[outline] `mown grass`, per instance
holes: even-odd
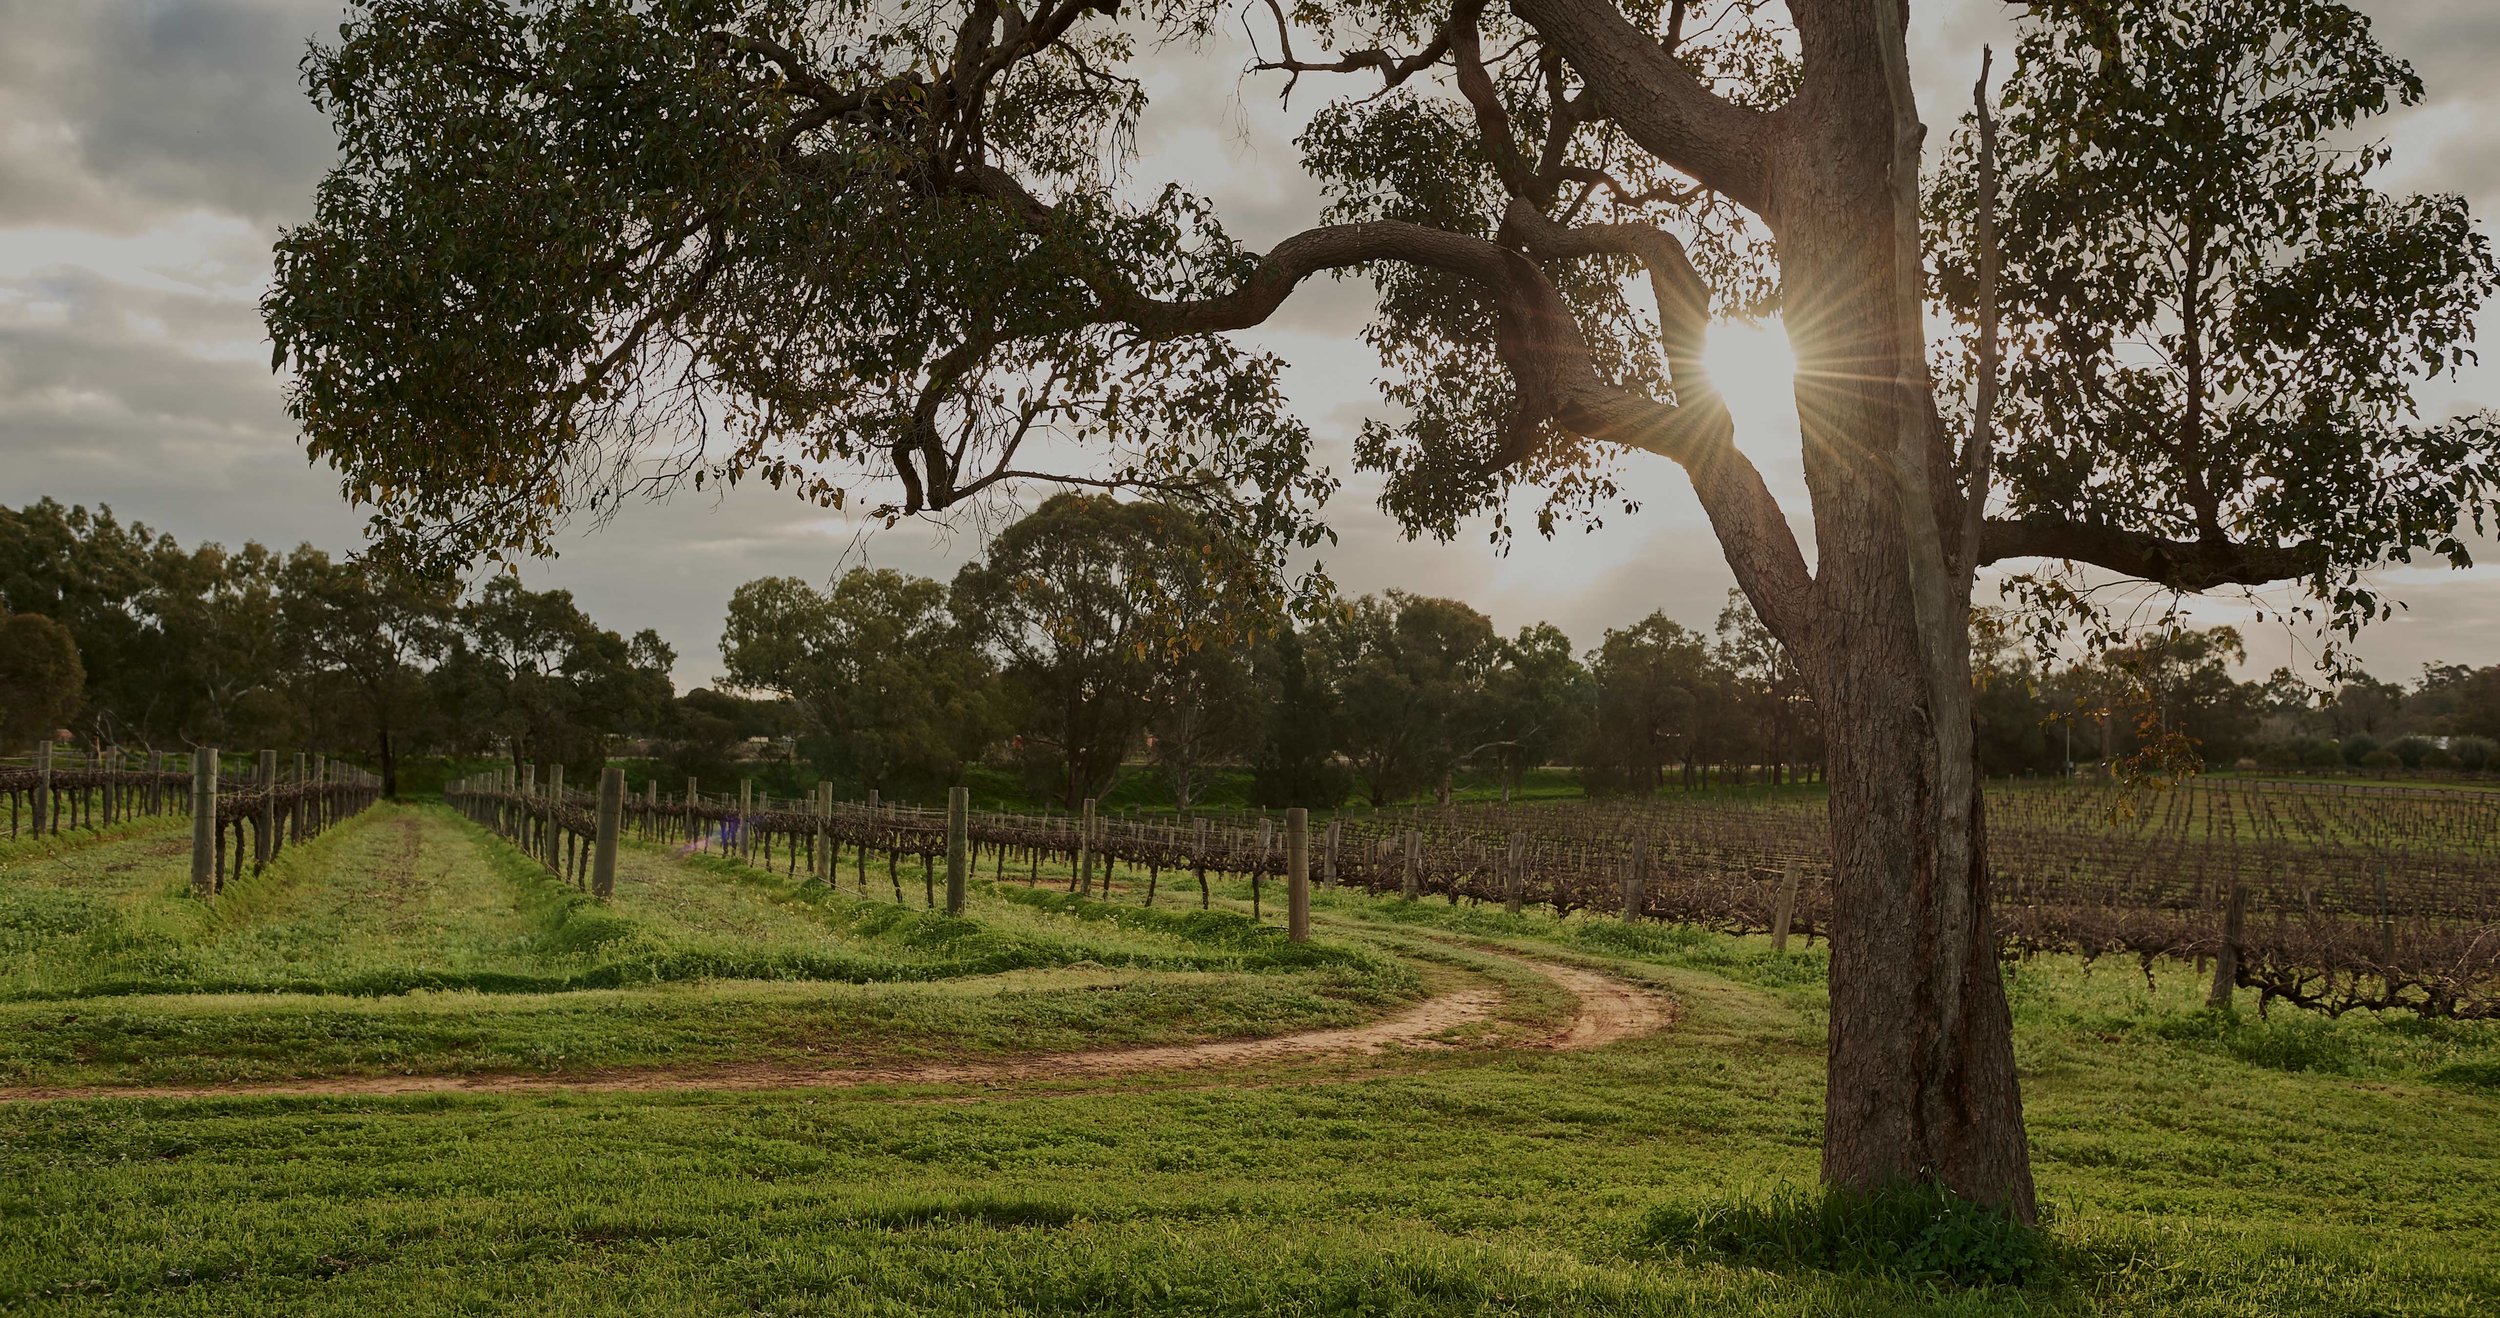
[[[1925,1254],[1886,1246],[1905,1232],[1822,1209],[1810,1194],[1819,1132],[1820,1048],[1799,1038],[1798,990],[1750,987],[1691,966],[1694,949],[1663,943],[1617,965],[1677,987],[1686,1017],[1673,1034],[1583,1054],[1438,1053],[1329,1082],[1309,1069],[1108,1085],[1091,1093],[1008,1086],[967,1104],[936,1088],[776,1093],[93,1102],[0,1108],[0,1173],[13,1188],[0,1237],[0,1305],[59,1312],[372,1312],[1170,1313],[2471,1314],[2500,1303],[2500,1103],[2448,1089],[2261,1068],[2149,1031],[2095,1065],[2026,1065],[2039,1174],[2052,1215],[2040,1248],[2049,1266],[1977,1228],[1907,1232]],[[2089,1018],[2105,1007],[2093,981],[2072,998],[2031,993],[2022,1022],[2026,1057],[2097,1045],[2038,1009],[2052,1000]],[[1937,1258],[2014,1259],[2023,1286],[1950,1283]],[[1577,956],[1570,923],[1515,938]]]
[[[2492,1027],[2205,1013],[2193,977],[2047,958],[2014,967],[2012,1000],[2047,1228],[2036,1238],[1918,1203],[1865,1213],[1813,1193],[1822,1095],[1821,949],[1595,919],[1389,901],[1322,890],[1315,905],[1331,941],[1447,963],[1471,960],[1450,938],[1597,965],[1668,988],[1682,1011],[1672,1033],[1581,1054],[1453,1050],[1364,1062],[1096,1082],[775,1092],[86,1101],[0,1108],[0,1308],[46,1312],[1020,1314],[2481,1314],[2500,1305],[2500,1096],[2456,1074],[2500,1062]],[[1163,940],[1196,915],[1019,893],[984,893],[984,919],[1007,907],[1077,937]],[[391,1005],[461,1010],[529,1001],[550,1040],[607,1004],[707,991],[687,986],[529,998],[414,994]],[[764,986],[774,995],[909,993],[930,1025],[980,1014],[975,986]],[[1119,979],[1137,971],[1061,971],[996,981],[1002,997],[1057,977]],[[792,914],[840,927],[848,907],[793,897]],[[771,1000],[715,1003],[722,1029]],[[1224,979],[1291,984],[1309,971]]]
[[[65,850],[0,881],[0,1083],[22,1087],[205,1083],[344,1075],[543,1073],[755,1062],[831,1067],[1250,1035],[1352,1024],[1421,995],[1426,981],[1405,963],[1343,943],[1300,945],[1235,913],[1114,912],[982,887],[970,919],[855,897],[716,858],[681,859],[658,847],[628,849],[614,903],[593,902],[502,842],[441,809],[384,806],[292,851],[261,874],[235,877],[214,904],[190,898],[183,837],[130,838]]]
[[[233,877],[214,904],[189,896],[186,839],[155,833],[98,843],[0,873],[0,1001],[172,993],[312,993],[374,995],[427,991],[538,993],[711,979],[866,983],[939,979],[1088,963],[1148,970],[1258,971],[1330,968],[1379,973],[1384,964],[1349,946],[1288,944],[1280,929],[1257,927],[1236,914],[1132,925],[1079,918],[1017,896],[993,898],[988,884],[967,919],[831,890],[714,857],[680,858],[655,845],[627,848],[615,900],[604,904],[574,890],[498,839],[442,809],[386,805],[283,855],[262,874]]]

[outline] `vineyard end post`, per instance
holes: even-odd
[[[1772,931],[1774,952],[1781,954],[1786,953],[1801,882],[1801,866],[1792,861],[1786,868],[1781,891],[1774,913]]]
[[[2208,996],[2208,1007],[2218,1008],[2229,1006],[2237,986],[2239,966],[2242,954],[2247,896],[2246,885],[2236,882],[2232,886],[2225,920],[2222,948],[2216,960],[2214,977]]]
[[[968,789],[962,785],[950,788],[946,829],[947,868],[946,909],[949,915],[963,915],[967,903],[968,833]]]
[[[1524,901],[1525,877],[1525,838],[1516,832],[1510,836],[1504,879],[1506,913],[1515,916],[1521,914]]]
[[[193,842],[190,879],[194,895],[204,901],[215,895],[215,870],[218,836],[216,816],[218,753],[215,748],[201,748],[194,751],[192,776]]]
[[[39,838],[46,835],[50,817],[52,786],[53,743],[48,736],[35,747],[35,764],[38,780],[33,801],[31,821],[34,835]]]
[[[272,749],[264,749],[259,753],[258,766],[259,787],[263,794],[255,843],[256,865],[263,866],[270,862],[276,843],[278,753]]]
[[[624,771],[619,765],[603,768],[599,789],[593,869],[593,896],[604,902],[613,896],[625,794]]]
[[[1310,893],[1308,819],[1306,808],[1294,807],[1287,814],[1285,842],[1288,877],[1288,921],[1289,941],[1296,943],[1308,942],[1310,932]]]
[[[1080,891],[1082,895],[1092,896],[1093,856],[1097,804],[1094,798],[1085,798],[1082,803],[1082,816],[1079,833],[1078,860]]]

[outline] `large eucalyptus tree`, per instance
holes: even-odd
[[[2439,541],[2490,486],[2480,464],[2453,483],[2293,499],[2216,479],[2245,449],[2138,428],[2077,438],[2062,426],[2130,425],[2140,412],[2026,406],[1998,455],[1983,397],[1971,433],[1946,424],[1927,339],[1919,115],[1899,0],[1520,0],[1096,0],[369,0],[306,68],[342,144],[313,221],[284,235],[267,316],[310,443],[389,529],[465,552],[528,552],[571,510],[601,511],[655,482],[760,479],[831,506],[863,496],[890,518],[946,509],[1041,476],[1105,483],[1236,510],[1270,546],[1315,543],[1328,482],[1278,387],[1279,361],[1228,336],[1265,322],[1314,276],[1360,273],[1374,285],[1385,409],[1356,445],[1409,529],[1441,535],[1486,512],[1503,535],[1514,486],[1543,489],[1536,525],[1614,505],[1613,463],[1655,455],[1683,467],[1755,612],[1793,656],[1826,728],[1836,886],[1825,1177],[1848,1187],[1925,1177],[2028,1217],[2033,1198],[2004,997],[1996,967],[1973,757],[1967,614],[1976,569],[2011,556],[2074,561],[2188,590],[2292,579],[2335,606],[2370,563]],[[1277,89],[1327,96],[1300,142],[1328,211],[1262,253],[1234,242],[1207,200],[1129,173],[1145,98],[1137,68],[1247,17]],[[1794,341],[1814,562],[1737,439],[1701,354],[1713,314],[1777,303]],[[2228,21],[2274,29],[2338,7],[2302,0],[2039,5],[2046,24],[2098,24],[2105,80],[2182,42],[2118,15],[2141,10],[2190,32]],[[2253,440],[2366,464],[2404,437],[2294,425]],[[1987,515],[1996,470],[2017,482],[2012,518]],[[2327,125],[2297,120],[2246,127],[2313,135]],[[2136,489],[2060,504],[2058,489]],[[2155,88],[2126,103],[2158,120]]]

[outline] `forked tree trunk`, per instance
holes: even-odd
[[[1787,637],[1824,716],[1834,880],[1824,1180],[1854,1190],[1927,1180],[2030,1221],[2036,1209],[2005,1000],[1989,913],[1973,735],[1968,640],[1970,581],[1955,480],[1960,459],[1941,426],[1926,366],[1916,184],[1920,135],[1899,25],[1871,14],[1864,28],[1825,37],[1865,48],[1815,51],[1844,73],[1806,89],[1802,132],[1778,162],[1773,224],[1780,246],[1785,315],[1797,351],[1799,402],[1819,564],[1808,636]]]

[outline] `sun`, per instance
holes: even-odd
[[[1783,324],[1776,317],[1758,321],[1722,321],[1711,326],[1704,360],[1741,434],[1795,434],[1797,424],[1794,391],[1795,359]]]

